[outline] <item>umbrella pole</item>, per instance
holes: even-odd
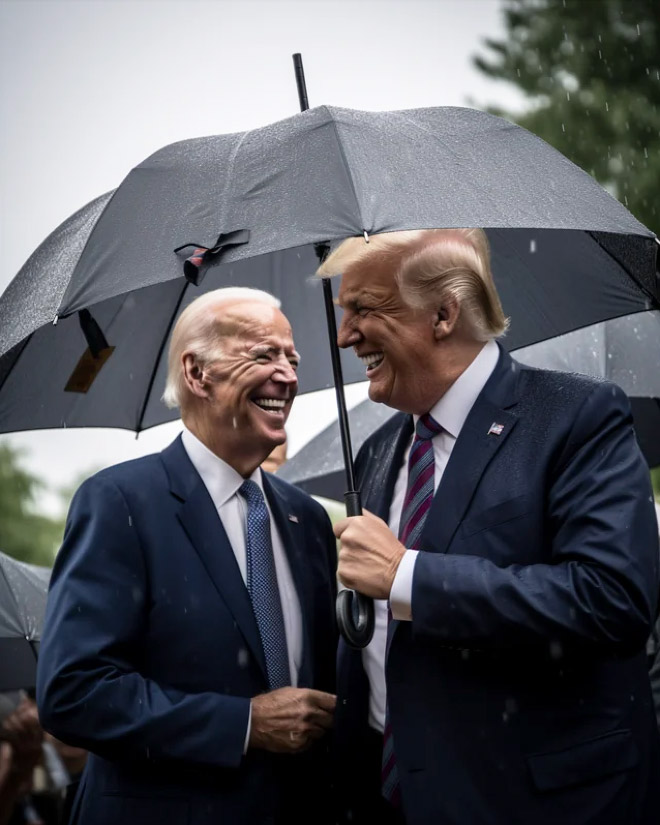
[[[344,393],[340,357],[337,342],[337,333],[333,299],[330,279],[322,278],[323,289],[338,414],[338,418],[347,483],[347,490],[344,495],[348,517],[362,514],[360,495],[356,489],[348,418]],[[374,630],[374,609],[373,600],[353,590],[345,589],[338,593],[336,604],[336,617],[339,630],[346,643],[357,650],[366,647],[372,639]],[[301,111],[305,111],[309,108],[301,54],[297,53],[293,55],[294,67]],[[316,244],[315,249],[321,264],[329,249],[328,244]]]

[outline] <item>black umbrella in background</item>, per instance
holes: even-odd
[[[541,368],[580,373],[608,379],[618,384],[630,398],[637,438],[649,467],[660,466],[660,312],[646,312],[611,320],[512,352],[513,357],[522,363]],[[277,474],[311,494],[342,500],[345,481],[340,454],[340,435],[336,420],[304,446],[279,469]],[[356,451],[371,433],[395,413],[390,407],[365,400],[348,412],[353,446]]]
[[[44,617],[51,569],[20,562],[0,551],[0,691],[34,688],[36,676],[36,660]]]

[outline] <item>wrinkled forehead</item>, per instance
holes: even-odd
[[[234,337],[247,344],[263,342],[276,343],[283,347],[293,348],[293,334],[289,321],[279,309],[265,303],[255,302],[233,302],[220,305],[215,312],[218,320],[218,331],[222,336]]]
[[[396,277],[397,268],[396,261],[385,259],[380,256],[366,257],[351,264],[342,276],[339,288],[339,304],[345,306],[352,302],[365,296],[381,297],[398,293],[399,289]]]

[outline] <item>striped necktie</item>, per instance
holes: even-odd
[[[247,587],[252,603],[265,657],[270,690],[291,685],[291,679],[282,608],[272,548],[270,528],[270,518],[261,489],[254,481],[248,479],[240,486],[239,493],[247,502],[246,546],[247,564]]]
[[[434,489],[434,458],[432,438],[443,429],[428,413],[419,418],[416,426],[415,435],[408,459],[408,475],[407,488],[402,510],[399,529],[399,539],[406,549],[418,549],[418,545],[426,517],[433,501]],[[400,792],[399,781],[388,709],[386,707],[381,778],[382,795],[395,807],[400,807]],[[388,622],[391,618],[391,612],[388,607]]]

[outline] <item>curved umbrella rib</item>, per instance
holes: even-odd
[[[162,337],[160,345],[149,378],[141,409],[136,422],[135,432],[138,434],[142,431],[142,425],[153,387],[161,360],[162,355],[164,351],[180,307],[187,290],[191,283],[184,279],[184,284]]]

